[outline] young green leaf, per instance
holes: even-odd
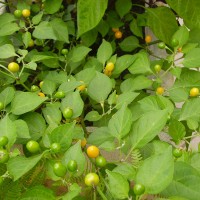
[[[54,129],[48,136],[51,143],[51,144],[54,143],[59,143],[61,145],[61,149],[62,151],[66,151],[70,146],[72,142],[72,137],[74,129],[75,124],[73,123],[66,123],[68,124],[61,125]]]
[[[0,136],[7,136],[8,138],[8,144],[9,148],[15,143],[17,136],[17,132],[15,124],[10,118],[9,115],[7,115],[2,119],[0,121],[0,127],[1,133],[0,131]]]
[[[99,48],[98,49],[97,54],[97,58],[104,66],[106,62],[110,57],[111,57],[113,52],[112,47],[110,43],[103,39],[103,41]]]
[[[167,197],[172,196],[177,196],[182,197],[188,199],[194,200],[198,199],[200,195],[199,184],[200,179],[199,172],[194,168],[192,166],[185,162],[180,162],[182,161],[178,162],[175,162],[175,166],[174,175],[173,181],[170,184],[162,193],[163,195]]]
[[[140,51],[140,52],[134,55],[133,58],[134,56],[134,61],[128,69],[129,70],[131,74],[145,74],[152,73],[150,66],[150,62],[148,54],[144,51]]]
[[[55,200],[56,196],[55,198],[54,192],[50,189],[44,186],[40,185],[37,185],[33,187],[25,191],[25,192],[20,199],[23,200],[34,199],[37,195],[37,199],[48,200]]]
[[[129,132],[131,127],[132,121],[132,115],[126,104],[123,104],[123,105],[112,117],[109,122],[108,127],[112,136],[117,138],[119,140],[126,136]]]
[[[68,149],[64,155],[63,159],[62,160],[63,164],[67,166],[68,162],[71,160],[75,160],[77,163],[78,169],[74,174],[75,176],[79,176],[83,173],[85,169],[86,161],[85,157],[82,151],[80,142],[78,142],[72,146]]]
[[[181,140],[186,134],[185,126],[182,123],[175,119],[171,120],[169,124],[169,128],[168,132],[171,137],[172,137],[175,142],[177,142]]]
[[[61,105],[61,109],[62,111],[67,107],[71,108],[73,111],[73,116],[71,117],[75,118],[80,116],[82,112],[84,107],[84,103],[82,99],[78,90],[74,91],[76,92],[71,92],[67,94],[65,98],[62,100]]]
[[[41,159],[43,155],[44,154],[42,154],[27,158],[23,156],[19,156],[15,157],[9,159],[7,166],[9,173],[14,177],[14,181],[18,180],[20,178],[35,166]]]
[[[15,91],[13,87],[6,87],[0,94],[0,101],[3,102],[4,106],[6,106],[13,100],[15,93]]]
[[[15,50],[13,46],[10,44],[6,44],[1,46],[0,45],[0,50],[1,54],[0,55],[0,59],[4,59],[16,56]]]
[[[131,130],[130,137],[132,145],[132,148],[140,148],[142,147],[152,140],[156,135],[160,133],[160,132],[164,127],[166,123],[168,114],[167,111],[168,110],[155,110],[143,114],[138,120],[134,122]]]
[[[121,18],[125,16],[124,15],[128,14],[132,7],[132,1],[130,0],[117,0],[115,3],[115,7],[117,12]]]
[[[120,173],[114,172],[107,170],[106,171],[106,172],[108,176],[108,183],[109,189],[112,195],[115,199],[123,199],[128,198],[129,187],[129,183],[128,182]],[[113,187],[114,186],[116,187]]]
[[[151,29],[157,38],[161,40],[167,44],[170,44],[172,36],[178,28],[178,23],[177,25],[176,17],[170,8],[161,6],[163,7],[152,8],[148,8],[147,11],[148,16],[147,19],[147,24]],[[167,27],[166,25],[167,23]]]
[[[133,36],[128,36],[130,37],[126,37],[120,44],[119,42],[119,45],[122,51],[129,52],[133,51],[134,50],[139,47],[140,47],[139,43],[139,39],[138,41],[137,37]]]
[[[29,92],[23,92],[21,91],[16,94],[11,104],[11,112],[16,115],[20,115],[26,113],[35,109],[43,103],[47,98],[45,97],[39,97],[37,94]],[[25,100],[27,101],[24,101]]]
[[[164,190],[170,183],[171,182],[173,178],[174,168],[174,163],[172,153],[172,148],[173,147],[169,146],[166,151],[160,154],[152,156],[145,160],[144,161],[138,170],[136,176],[136,183],[139,183],[144,185],[145,187],[145,191],[150,194],[157,194]]]
[[[110,78],[103,74],[98,72],[96,72],[96,75],[89,84],[88,87],[88,94],[91,98],[99,103],[104,102],[104,101],[108,96],[111,91],[112,87],[112,82]]]
[[[79,0],[77,6],[77,12],[78,30],[78,37],[79,37],[84,33],[94,28],[100,21],[103,16],[106,9],[107,8],[108,0],[97,1],[89,0]],[[99,9],[96,9],[97,8]]]

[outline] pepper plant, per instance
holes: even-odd
[[[199,135],[200,109],[199,91],[200,87],[200,46],[199,34],[200,30],[200,5],[198,0],[166,0],[167,5],[159,1],[154,1],[147,4],[143,1],[119,0],[39,0],[34,2],[27,0],[20,0],[8,4],[10,12],[0,15],[0,200],[26,200],[31,199],[54,200],[96,199],[111,200],[123,199],[134,200],[145,199],[196,200],[200,198],[200,154],[198,148],[191,147],[191,141]],[[148,27],[158,39],[153,39],[152,35],[146,35],[144,30]],[[166,83],[166,77],[174,77],[170,85]],[[165,135],[168,139],[161,138],[161,133]],[[181,17],[183,24],[178,23]]]

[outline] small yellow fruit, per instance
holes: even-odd
[[[199,95],[199,89],[195,87],[190,90],[190,95],[191,97],[195,97]]]
[[[81,147],[84,148],[86,146],[87,142],[87,141],[84,137],[81,141]]]
[[[42,97],[45,97],[45,94],[41,92],[40,93],[39,91],[38,96]]]
[[[110,62],[108,62],[105,68],[105,70],[110,71],[112,72],[114,69],[114,63]]]
[[[30,14],[30,10],[26,9],[22,10],[22,13],[23,17],[28,18],[29,17],[31,13]]]
[[[118,31],[115,32],[115,38],[117,39],[121,39],[123,34],[122,33],[122,32],[118,30]]]
[[[110,71],[105,68],[104,70],[104,74],[110,77],[112,75],[112,71]]]
[[[14,73],[19,71],[19,66],[16,62],[12,62],[10,63],[9,63],[8,67],[9,71],[10,71]]]
[[[158,87],[156,90],[156,94],[161,95],[164,93],[164,88],[162,87]]]
[[[146,35],[145,40],[146,43],[150,43],[152,41],[152,37],[150,35]]]
[[[83,81],[79,81],[83,84],[79,86],[78,85],[77,90],[82,91],[84,91],[86,87],[86,85]]]

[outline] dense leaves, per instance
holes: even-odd
[[[120,0],[111,1],[105,0],[48,0],[42,1],[18,0],[20,1],[6,3],[10,11],[0,15],[0,173],[0,199],[10,200],[15,199],[29,200],[34,199],[48,200],[59,199],[65,200],[80,199],[96,200],[135,199],[186,199],[197,200],[200,195],[199,176],[200,166],[199,145],[193,146],[194,139],[199,136],[200,108],[200,69],[200,42],[199,38],[200,24],[199,12],[200,8],[198,0],[166,0],[167,5],[159,1],[151,1],[147,4],[142,1]]]

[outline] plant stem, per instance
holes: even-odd
[[[96,191],[94,187],[93,194],[93,200],[96,200]]]
[[[101,197],[102,199],[103,200],[108,200],[99,187],[97,187],[97,191]]]
[[[84,133],[84,137],[86,137],[87,139],[88,132],[85,125],[83,116],[81,114],[81,120],[80,120],[82,128],[83,128]]]
[[[200,133],[197,134],[185,137],[182,139],[188,139],[193,138],[199,136],[200,136]]]

